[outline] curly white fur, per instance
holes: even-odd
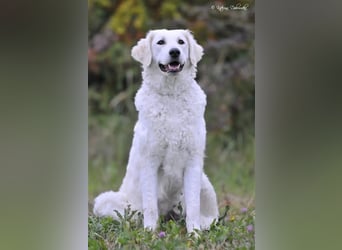
[[[194,79],[196,72],[196,66],[203,53],[203,49],[194,39],[191,33],[187,30],[152,30],[132,49],[132,57],[143,64],[143,83],[135,98],[135,104],[139,114],[138,120],[135,126],[133,142],[130,152],[126,175],[118,192],[111,191],[100,194],[95,200],[94,213],[99,216],[111,216],[116,218],[115,209],[121,213],[130,205],[132,210],[137,210],[142,212],[144,216],[144,227],[154,230],[157,226],[158,217],[171,211],[181,202],[185,208],[187,231],[191,232],[195,229],[208,229],[211,223],[218,218],[218,211],[216,195],[212,185],[203,171],[203,163],[206,133],[204,115],[206,103],[206,96]],[[163,72],[160,65],[166,65],[175,61],[180,64],[173,67],[177,72]],[[172,56],[171,50],[177,50],[177,56]]]

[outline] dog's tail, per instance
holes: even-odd
[[[98,196],[95,198],[93,211],[96,216],[109,216],[115,218],[113,219],[118,219],[117,212],[121,214],[123,214],[126,207],[127,208],[128,207],[128,203],[125,198],[123,194],[119,192],[108,191],[103,193],[102,193]]]

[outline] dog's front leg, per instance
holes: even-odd
[[[186,225],[188,233],[192,233],[194,229],[200,229],[200,193],[201,185],[202,167],[203,165],[199,159],[190,162],[190,164],[186,168],[184,174],[184,191],[186,211]]]
[[[140,171],[140,191],[142,195],[142,203],[144,219],[144,226],[146,229],[155,230],[157,225],[158,216],[157,189],[157,176],[158,170],[157,166],[153,166],[149,163],[147,167],[142,167]]]

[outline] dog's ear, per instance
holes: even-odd
[[[196,65],[201,59],[203,55],[203,48],[197,43],[192,34],[191,31],[187,30],[186,31],[186,36],[188,40],[189,46],[189,52],[190,62],[194,65]]]
[[[143,66],[148,66],[151,64],[152,60],[151,41],[152,34],[153,33],[149,32],[146,37],[147,38],[143,38],[138,41],[137,45],[134,46],[131,51],[131,55],[134,59],[143,64]]]

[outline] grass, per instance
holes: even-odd
[[[178,221],[168,221],[160,220],[158,230],[154,232],[144,230],[142,223],[142,215],[138,215],[139,220],[133,220],[132,215],[136,212],[128,210],[119,221],[108,218],[97,218],[91,213],[94,198],[101,192],[108,190],[118,190],[124,175],[131,141],[135,118],[117,114],[94,116],[89,116],[89,164],[88,168],[89,184],[88,188],[89,194],[88,239],[88,249],[96,250],[127,249],[254,249],[254,222],[255,218],[254,197],[254,139],[250,138],[242,144],[237,145],[222,133],[208,131],[205,164],[205,171],[208,175],[216,191],[218,199],[220,212],[222,219],[217,223],[212,225],[209,231],[198,232],[199,238],[189,236],[186,232],[184,218]]]
[[[239,213],[230,211],[228,206],[224,214],[219,222],[212,224],[210,230],[204,231],[197,231],[198,237],[186,233],[185,220],[183,218],[176,222],[172,220],[166,221],[160,220],[158,230],[154,232],[143,229],[142,222],[142,215],[138,213],[138,219],[133,220],[132,216],[137,212],[135,211],[126,210],[124,215],[122,215],[120,220],[116,221],[111,218],[98,218],[91,215],[88,220],[88,250],[115,249],[242,249],[254,249],[254,223],[255,213],[254,209],[240,211]]]

